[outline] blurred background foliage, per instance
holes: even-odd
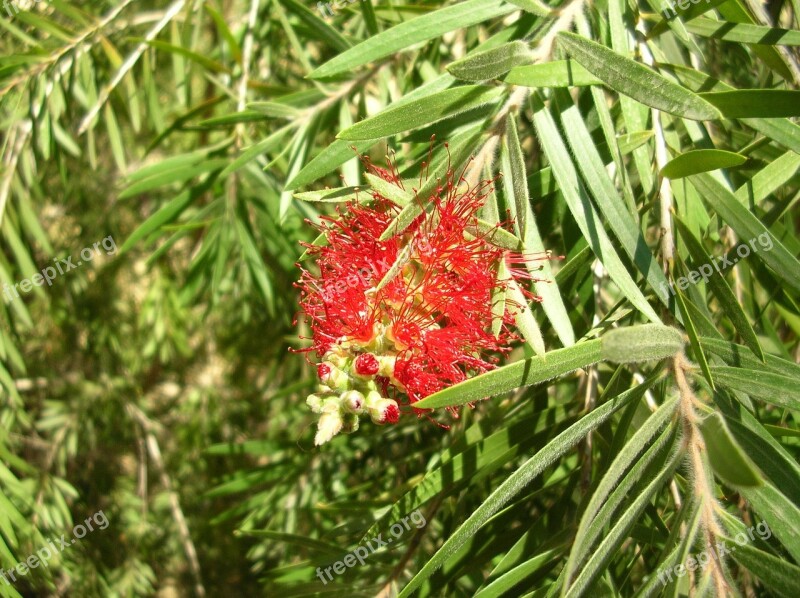
[[[13,284],[110,236],[117,248],[0,307],[0,486],[0,565],[6,570],[101,508],[111,523],[0,591],[3,596],[380,595],[514,596],[581,595],[800,595],[800,469],[798,465],[800,244],[797,239],[800,152],[797,0],[688,3],[676,20],[661,19],[668,2],[612,0],[548,6],[535,0],[301,2],[297,0],[19,1],[3,4],[0,69],[0,283]],[[446,427],[411,417],[388,429],[369,425],[318,450],[312,446],[314,419],[303,403],[316,381],[302,356],[287,352],[309,332],[296,318],[295,263],[316,233],[306,222],[333,210],[319,201],[323,187],[365,186],[357,151],[380,165],[391,151],[406,178],[417,179],[435,133],[433,177],[446,165],[445,140],[455,168],[475,177],[504,176],[483,218],[512,220],[526,251],[549,249],[565,258],[547,265],[523,344],[510,356],[533,367],[432,398],[441,406],[498,393],[455,419],[433,412]],[[763,519],[775,535],[752,543],[725,562],[660,585],[656,573]],[[324,586],[315,574],[418,508],[428,523]],[[764,233],[772,244],[704,285],[664,286]],[[630,360],[609,342],[591,344],[600,333],[649,321],[678,327],[685,336],[687,358],[649,328],[632,328]],[[540,374],[542,347],[549,352],[552,374]],[[656,67],[658,80],[634,65]]]

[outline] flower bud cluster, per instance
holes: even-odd
[[[379,356],[366,352],[352,356],[347,349],[339,347],[328,352],[317,368],[320,381],[318,392],[309,396],[306,402],[312,412],[319,415],[318,428],[314,443],[318,446],[327,442],[340,432],[351,433],[358,429],[360,416],[368,415],[375,424],[396,423],[400,414],[397,402],[382,395],[376,377],[381,376],[392,378],[395,357],[389,356]]]

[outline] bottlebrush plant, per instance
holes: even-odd
[[[14,300],[0,302],[0,596],[246,596],[379,598],[780,597],[800,597],[800,0],[168,0],[8,0],[0,12],[0,284]],[[111,522],[38,566],[49,539],[68,538],[101,508]],[[118,252],[88,261],[85,252],[110,235]],[[73,263],[46,285],[39,271]]]
[[[493,189],[494,179],[481,181],[472,186],[448,165],[444,179],[436,182],[429,215],[423,210],[401,234],[381,238],[403,208],[376,190],[368,201],[365,192],[339,210],[336,217],[325,217],[319,228],[324,241],[321,245],[306,245],[309,258],[315,262],[318,275],[303,269],[300,303],[313,331],[311,350],[321,360],[316,367],[320,383],[317,393],[308,396],[307,404],[320,418],[315,444],[323,444],[338,433],[358,430],[359,416],[367,414],[375,424],[396,423],[402,412],[413,412],[414,403],[442,389],[494,368],[499,354],[507,354],[515,336],[511,329],[518,311],[527,307],[502,299],[512,283],[516,289],[530,276],[524,268],[514,268],[524,257],[498,246],[494,240],[501,226],[482,228],[478,214]],[[408,193],[393,167],[389,171],[364,160],[372,174],[394,187],[392,196]],[[412,202],[421,202],[415,193],[409,194]]]

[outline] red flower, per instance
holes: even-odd
[[[498,278],[498,267],[504,259],[513,278],[530,278],[524,269],[511,266],[523,258],[491,244],[477,229],[477,214],[494,182],[488,179],[472,189],[449,168],[446,180],[432,197],[432,212],[426,216],[424,212],[401,234],[384,241],[379,239],[401,208],[374,191],[370,205],[362,198],[337,210],[336,218],[324,217],[320,229],[327,241],[322,246],[306,245],[320,273],[314,274],[302,268],[300,304],[313,332],[312,346],[304,351],[315,352],[329,369],[319,368],[323,396],[311,395],[309,403],[315,411],[330,415],[338,397],[355,389],[365,397],[364,406],[376,423],[395,423],[400,415],[399,404],[411,405],[432,393],[494,368],[498,354],[508,353],[510,342],[516,338],[510,328],[514,320],[514,306],[507,302],[498,336],[492,335],[493,296],[509,282]],[[387,170],[366,163],[371,172],[403,189],[403,184],[393,167]],[[328,422],[326,430],[318,432],[317,445],[338,432],[337,422]],[[340,407],[344,430],[355,429],[347,417],[358,417],[359,412]],[[383,281],[395,265],[391,279]]]

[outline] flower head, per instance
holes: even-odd
[[[300,304],[313,332],[312,345],[304,351],[317,353],[320,392],[333,395],[338,416],[321,421],[316,444],[321,444],[344,428],[337,423],[347,415],[367,413],[375,423],[396,423],[402,412],[412,412],[415,401],[495,367],[497,356],[510,351],[515,306],[508,300],[502,314],[496,314],[492,304],[497,292],[503,290],[509,279],[497,276],[502,261],[513,278],[530,278],[524,270],[512,266],[523,258],[493,244],[479,231],[477,214],[495,180],[486,180],[471,188],[450,168],[430,200],[432,209],[419,215],[402,233],[381,241],[381,236],[402,208],[374,191],[369,202],[356,200],[338,209],[336,217],[323,217],[320,229],[326,239],[324,245],[305,245],[319,272],[314,274],[302,268]],[[404,190],[404,185],[393,166],[388,170],[364,161],[371,172]],[[359,410],[354,409],[353,391],[364,397]],[[492,334],[492,323],[499,316],[502,321],[498,333]]]

